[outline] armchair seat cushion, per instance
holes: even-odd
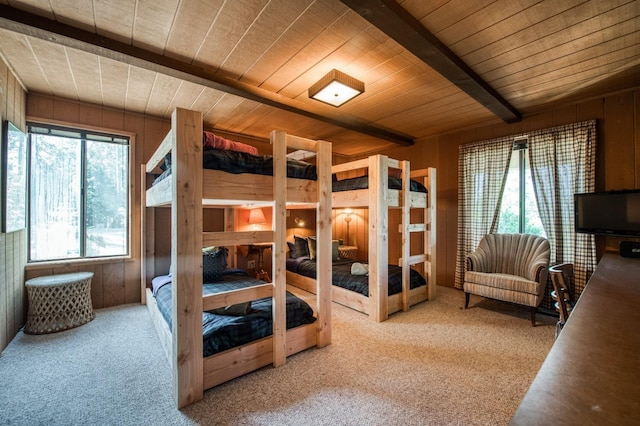
[[[533,309],[539,305],[539,299],[537,295],[504,289],[470,283],[465,283],[464,290],[467,294],[473,294],[487,298],[509,302],[531,307]]]
[[[540,284],[523,277],[509,274],[499,273],[488,273],[469,271],[465,275],[465,286],[468,284],[472,285],[474,284],[481,285],[504,290],[508,290],[536,295],[540,293]]]

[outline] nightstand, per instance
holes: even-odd
[[[357,257],[358,246],[350,246],[342,245],[338,247],[339,257],[343,259],[348,259],[355,260]]]

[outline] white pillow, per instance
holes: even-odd
[[[360,262],[354,262],[351,267],[351,274],[354,275],[368,275],[368,268],[369,270],[368,264],[358,263]]]

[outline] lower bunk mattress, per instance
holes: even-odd
[[[350,260],[338,260],[332,262],[332,284],[361,294],[368,297],[369,291],[368,275],[356,275],[352,274],[352,264],[361,262]],[[291,258],[287,259],[287,270],[311,278],[316,278],[317,263],[304,256],[293,259]],[[402,268],[395,265],[388,265],[388,295],[391,296],[402,292]],[[425,278],[416,270],[410,268],[410,289],[418,288],[427,284]]]
[[[203,331],[203,356],[206,357],[272,335],[272,297],[252,301],[246,314],[235,312],[235,315],[227,314],[222,315],[206,311],[202,315]],[[316,319],[313,314],[313,310],[306,302],[287,291],[286,300],[286,328],[290,329],[301,325],[313,323]],[[219,293],[241,288],[251,287],[265,282],[248,276],[244,273],[238,272],[224,273],[224,281],[203,284],[203,295]],[[171,276],[160,276],[153,279],[153,292],[159,310],[171,329],[172,295]]]

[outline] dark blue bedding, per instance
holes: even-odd
[[[337,192],[361,189],[368,189],[368,176],[362,176],[347,179],[335,180],[332,183],[332,192]],[[426,187],[422,184],[414,180],[410,180],[410,191],[415,192],[427,193]],[[402,189],[402,179],[393,177],[388,178],[388,188],[398,190]]]
[[[265,175],[269,176],[273,175],[273,157],[268,155],[254,155],[243,152],[217,149],[203,150],[203,168],[224,171],[229,173],[238,174],[244,173]],[[292,159],[287,159],[287,177],[311,180],[317,180],[316,167],[312,164]],[[339,180],[332,180],[332,191],[336,192],[368,188],[368,176],[363,176]],[[170,173],[171,167],[171,159],[170,154],[165,158],[164,167],[164,172],[155,179],[154,184],[166,178]],[[426,193],[427,189],[418,181],[410,180],[410,191]],[[402,189],[402,179],[389,176],[388,183],[390,189]]]
[[[236,174],[247,173],[273,176],[273,157],[269,155],[253,155],[247,153],[216,149],[203,152],[203,167],[206,169],[220,170]],[[290,178],[295,178],[311,180],[317,180],[316,167],[308,163],[292,159],[287,159],[287,176]]]
[[[222,351],[254,341],[272,335],[272,298],[259,299],[261,300],[252,301],[250,314],[238,316],[219,315],[208,312],[203,312],[203,355],[206,357]],[[313,315],[313,309],[305,302],[287,291],[286,304],[286,328],[289,329],[300,325],[313,323],[316,319]],[[203,284],[203,295],[213,294],[240,288],[250,287],[262,282],[244,274],[236,273],[225,273],[223,282]],[[172,294],[172,287],[170,277],[163,276],[154,278],[154,292],[159,310],[171,328]]]
[[[203,168],[207,169],[224,171],[229,173],[238,174],[246,173],[273,176],[273,157],[269,155],[254,155],[243,152],[217,149],[203,150]],[[315,165],[292,159],[287,159],[287,177],[311,180],[317,180],[316,168]],[[164,172],[153,182],[156,183],[162,180],[170,174],[171,166],[171,158],[169,153],[165,158],[164,165]]]
[[[332,283],[337,286],[356,292],[368,297],[369,293],[368,275],[351,275],[351,265],[356,261],[350,260],[339,260],[332,263],[333,278]],[[299,257],[295,259],[287,259],[287,270],[312,278],[316,279],[316,262],[306,257]],[[394,265],[388,265],[388,295],[393,295],[402,292],[402,268]],[[426,281],[418,271],[410,269],[410,288],[412,289],[426,285]]]

